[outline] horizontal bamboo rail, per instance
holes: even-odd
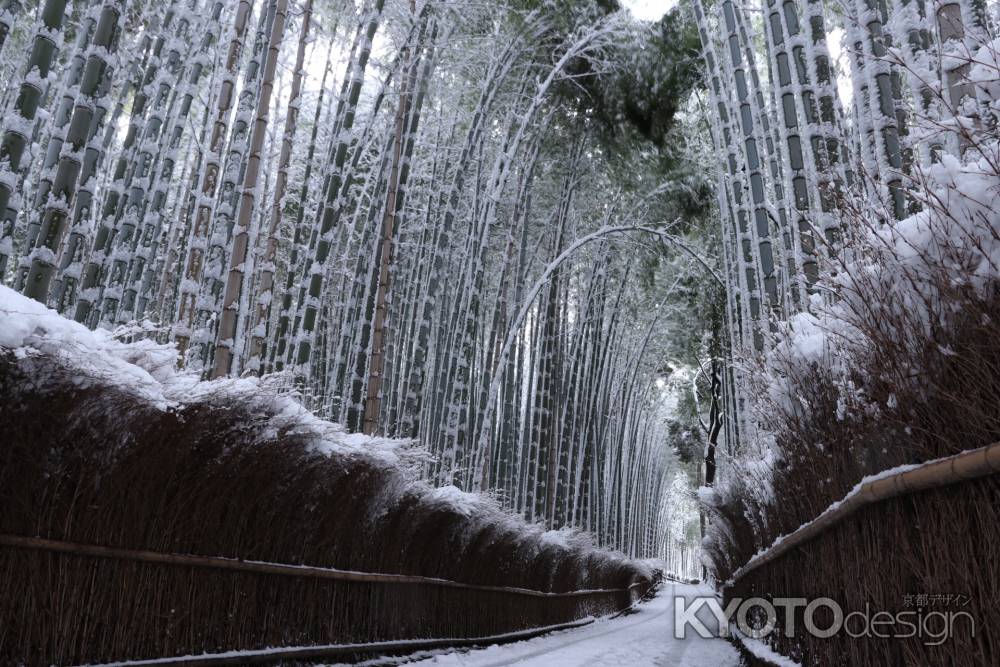
[[[745,575],[810,540],[864,507],[887,499],[983,477],[1000,472],[1000,442],[921,464],[902,467],[895,472],[885,473],[863,480],[839,502],[833,504],[817,518],[785,536],[780,537],[767,549],[759,553],[738,569],[721,588],[729,587]]]
[[[100,667],[213,667],[227,665],[258,664],[288,660],[304,660],[363,654],[415,653],[421,651],[437,649],[485,646],[523,641],[553,632],[584,627],[598,620],[589,616],[573,621],[484,637],[401,640],[358,644],[324,645],[229,652],[194,656],[180,656],[166,658],[100,663]],[[609,617],[616,618],[628,612],[646,598],[639,599],[627,608]],[[670,577],[664,576],[664,579],[685,583]]]
[[[592,624],[596,619],[591,616],[574,621],[497,635],[475,638],[452,638],[392,641],[359,644],[327,645],[244,651],[143,660],[101,663],[100,667],[214,667],[219,666],[269,663],[287,660],[310,660],[348,655],[393,653],[402,654],[434,649],[485,646],[526,640],[552,632],[576,628]]]
[[[470,584],[437,578],[409,575],[358,572],[338,569],[243,560],[113,548],[32,537],[0,535],[0,547],[4,547],[187,567],[205,568],[273,575],[380,584],[424,585],[546,598],[559,598],[627,593],[648,582],[637,582],[625,588],[580,590],[557,593],[521,588]],[[491,636],[469,638],[411,639],[367,643],[286,647],[104,663],[121,667],[176,667],[180,666],[203,667],[270,663],[299,660],[309,660],[361,654],[410,653],[424,650],[479,646],[520,641],[556,631],[581,627],[594,622],[594,618],[589,616],[573,621]]]
[[[0,535],[0,546],[82,555],[93,557],[192,567],[220,569],[243,572],[366,583],[425,585],[480,591],[496,592],[535,597],[554,598],[603,595],[628,592],[646,582],[636,582],[626,588],[581,590],[557,593],[521,588],[471,584],[443,579],[413,575],[369,573],[301,565],[292,565],[225,558],[161,553],[152,551],[122,549],[52,540],[42,538],[7,535]]]

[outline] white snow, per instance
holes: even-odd
[[[346,433],[341,425],[320,419],[302,405],[288,389],[289,378],[273,375],[262,378],[229,378],[202,382],[197,373],[176,369],[177,351],[173,344],[160,344],[152,340],[136,337],[137,329],[91,330],[4,286],[0,286],[0,350],[9,350],[19,357],[45,355],[58,359],[69,367],[80,371],[78,382],[106,382],[146,400],[163,411],[199,401],[243,402],[251,412],[272,415],[263,435],[293,434],[306,436],[315,450],[327,454],[362,454],[378,458],[390,464],[408,463],[424,456],[407,441]],[[128,336],[136,339],[131,342],[123,341]]]
[[[778,667],[801,667],[800,664],[776,652],[768,646],[765,642],[745,636],[734,626],[731,630],[733,634],[744,647],[757,658],[765,661]]]
[[[738,667],[739,655],[735,648],[724,639],[702,639],[690,631],[684,639],[675,639],[673,628],[675,594],[688,598],[713,594],[708,588],[668,583],[661,589],[653,600],[639,605],[636,613],[616,618],[601,619],[585,627],[562,631],[525,641],[464,652],[460,651],[441,654],[410,664],[426,666],[499,667],[509,665],[522,665],[532,667],[611,667],[656,665],[666,667]]]
[[[984,45],[978,50],[973,59],[973,63],[969,75],[969,80],[981,91],[985,98],[991,100],[994,106],[1000,104],[1000,38]]]
[[[434,504],[444,506],[467,517],[479,511],[486,511],[491,512],[499,509],[499,505],[486,496],[465,492],[455,486],[449,485],[434,489],[427,498]]]

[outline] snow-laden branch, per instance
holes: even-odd
[[[540,291],[564,262],[582,248],[595,241],[613,235],[634,232],[642,232],[655,235],[665,241],[680,248],[696,259],[721,286],[725,287],[725,283],[708,262],[677,237],[654,227],[639,225],[613,226],[605,225],[590,234],[577,239],[566,248],[562,253],[549,263],[542,274],[527,293],[519,311],[511,323],[496,363],[499,368],[504,364],[517,337],[519,331]],[[482,427],[479,433],[478,446],[481,450],[486,444],[490,416],[495,407],[502,374],[496,374],[491,379],[487,397],[487,402],[482,417]]]

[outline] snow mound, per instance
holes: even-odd
[[[19,358],[49,356],[77,373],[74,380],[79,385],[104,383],[144,399],[162,411],[200,402],[223,403],[244,403],[255,413],[271,415],[264,436],[287,434],[305,437],[316,451],[327,454],[362,454],[395,465],[423,455],[409,441],[348,434],[342,426],[319,418],[306,408],[274,376],[233,378],[204,381],[195,373],[176,368],[177,350],[173,344],[160,344],[148,339],[123,340],[150,330],[149,326],[93,331],[60,315],[55,311],[4,286],[0,286],[0,350],[9,351]]]
[[[499,504],[488,496],[465,492],[457,487],[450,485],[434,489],[428,493],[426,500],[432,506],[447,508],[466,517],[482,513],[489,514],[498,513],[500,509]]]

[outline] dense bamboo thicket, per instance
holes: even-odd
[[[614,2],[439,2],[428,0],[232,0],[28,1],[0,3],[0,281],[90,327],[108,329],[145,321],[142,335],[177,344],[180,366],[209,378],[280,374],[310,408],[354,431],[419,440],[431,454],[422,471],[427,480],[495,493],[509,508],[551,527],[576,526],[633,555],[661,554],[664,481],[673,458],[665,419],[663,386],[671,371],[662,358],[668,334],[661,306],[679,284],[699,272],[711,283],[713,267],[688,245],[689,221],[678,215],[677,201],[697,202],[704,192],[697,180],[672,182],[677,198],[663,194],[660,164],[680,165],[666,141],[697,72],[680,15],[655,27],[635,21]]]

